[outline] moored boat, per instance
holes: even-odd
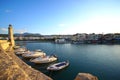
[[[24,51],[19,51],[14,54],[17,54],[18,55],[30,53],[30,51],[28,50]]]
[[[15,46],[12,48],[16,49],[20,48],[20,46]]]
[[[37,49],[34,51],[39,52],[44,52],[40,49]]]
[[[32,52],[33,51],[26,53],[28,54],[23,54],[21,55],[25,58],[34,58],[39,57],[46,56],[46,53],[45,53],[41,51],[34,51]]]
[[[30,62],[39,63],[49,63],[57,60],[57,57],[54,55],[49,55],[51,56],[38,57],[34,59],[30,59]]]
[[[51,65],[47,67],[47,70],[56,71],[60,70],[68,66],[69,65],[69,61],[65,61],[57,63]]]
[[[27,50],[25,47],[21,47],[14,50],[15,54],[17,52],[23,52]]]
[[[42,50],[38,49],[37,49],[34,51],[32,51],[25,49],[25,52],[24,50],[18,51],[14,54],[17,54],[18,55],[30,53],[33,52],[31,53],[36,52],[44,52]]]

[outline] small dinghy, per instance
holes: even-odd
[[[26,53],[28,54],[23,54],[21,55],[25,58],[32,58],[41,57],[46,55],[47,54],[41,51],[34,51],[32,52],[33,51]]]
[[[68,66],[69,65],[69,61],[65,61],[57,63],[51,65],[47,67],[47,70],[56,71],[60,70]]]
[[[39,63],[49,63],[57,60],[57,57],[54,55],[49,56],[39,57],[34,59],[30,59],[30,62]]]

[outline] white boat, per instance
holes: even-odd
[[[31,52],[28,50],[24,51],[20,51],[16,52],[17,55],[26,54]]]
[[[20,48],[20,46],[15,46],[12,48],[16,49]]]
[[[30,62],[39,63],[49,63],[57,60],[57,57],[54,55],[49,56],[39,57],[34,59],[30,59]]]
[[[22,47],[14,50],[15,54],[17,52],[23,52],[27,50],[25,47]]]
[[[40,49],[37,49],[34,51],[39,52],[44,52]]]
[[[47,70],[56,71],[60,70],[68,66],[69,65],[69,61],[65,61],[57,63],[51,65],[47,67]]]
[[[25,58],[34,58],[39,57],[46,56],[46,53],[45,53],[41,51],[32,51],[34,52],[31,51],[26,54],[22,54],[22,56]]]
[[[30,51],[26,49],[26,51],[22,50],[24,51],[19,51],[15,53],[18,55],[30,53],[33,52],[31,53],[36,52],[44,52],[42,50],[38,49],[37,49],[34,51]]]

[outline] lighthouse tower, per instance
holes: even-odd
[[[13,33],[13,29],[11,24],[10,23],[8,28],[9,40],[12,47],[16,46],[15,45],[15,43]]]

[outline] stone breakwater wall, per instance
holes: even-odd
[[[0,40],[0,44],[2,49],[6,51],[7,51],[10,45],[10,42],[6,40]]]
[[[32,67],[28,65],[16,56],[13,51],[7,51],[6,53],[4,49],[3,51],[1,44],[0,47],[0,80],[52,80],[52,79],[39,71],[35,70],[36,69],[30,68]]]

